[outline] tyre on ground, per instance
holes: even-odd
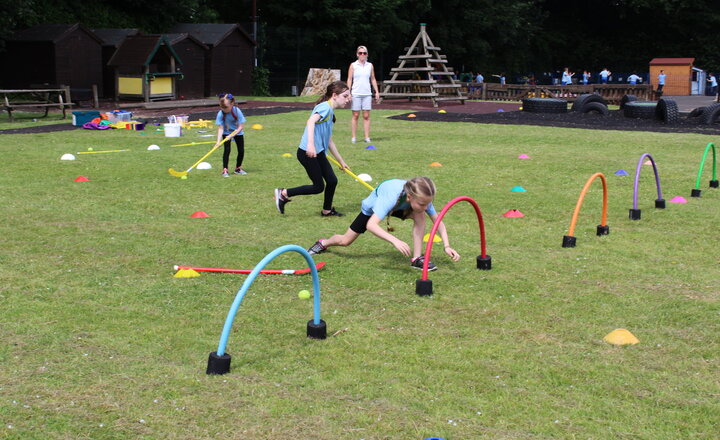
[[[656,108],[655,115],[658,120],[662,121],[667,124],[676,124],[680,119],[678,107],[676,101],[670,98],[661,98],[658,102]]]
[[[657,105],[657,103],[652,101],[630,101],[625,104],[623,108],[624,116],[630,118],[650,119],[654,119]]]
[[[589,113],[593,112],[605,116],[609,115],[609,111],[608,107],[600,102],[591,102],[583,104],[581,112],[584,113]]]
[[[706,107],[702,115],[705,124],[711,125],[718,121],[720,117],[720,103],[716,103]]]
[[[566,100],[551,98],[526,98],[522,100],[523,111],[537,113],[567,113],[567,102]]]
[[[596,93],[590,94],[582,94],[577,97],[573,103],[570,111],[583,112],[583,106],[587,103],[593,102],[597,102],[601,103],[607,107],[607,101],[603,97]]]
[[[629,102],[637,101],[637,97],[635,95],[629,94],[625,94],[621,100],[620,105],[620,109],[624,109],[625,105]]]

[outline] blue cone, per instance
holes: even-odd
[[[365,149],[374,150],[376,149],[376,147],[372,145],[367,146]]]
[[[628,175],[628,173],[624,170],[619,170],[614,173],[616,175]]]
[[[511,189],[511,192],[526,192],[526,191],[523,187],[519,186],[516,186]]]
[[[504,110],[502,109],[498,109],[497,112],[504,112]]]

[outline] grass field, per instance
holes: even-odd
[[[373,151],[349,142],[349,110],[339,110],[334,139],[355,173],[369,173],[375,184],[389,178],[430,175],[438,185],[437,210],[455,196],[468,195],[478,202],[485,218],[492,271],[475,270],[479,246],[477,221],[469,204],[458,204],[445,218],[452,246],[463,256],[456,264],[435,247],[434,296],[418,298],[413,291],[420,274],[388,243],[367,234],[349,248],[335,248],[315,259],[328,262],[321,273],[322,317],[328,324],[328,339],[320,341],[305,338],[306,322],[312,318],[312,301],[297,298],[298,290],[311,288],[310,276],[261,276],[253,283],[237,315],[227,350],[233,357],[230,375],[206,376],[207,354],[215,351],[226,314],[246,276],[214,273],[188,279],[174,278],[173,264],[250,269],[273,249],[288,243],[309,247],[316,239],[346,230],[368,190],[340,173],[334,206],[349,217],[320,219],[321,196],[296,197],[282,217],[274,207],[272,188],[305,184],[308,178],[294,157],[307,112],[248,118],[265,129],[246,132],[246,176],[220,177],[220,152],[211,157],[212,171],[192,171],[186,181],[169,176],[167,168],[186,169],[207,151],[210,145],[170,148],[175,143],[208,140],[193,133],[171,140],[156,131],[77,131],[29,135],[0,135],[3,158],[0,281],[0,438],[30,439],[228,438],[239,439],[481,439],[713,439],[720,433],[720,280],[717,227],[720,210],[720,190],[706,188],[712,170],[708,159],[700,199],[690,197],[704,145],[718,140],[708,136],[389,120],[390,111],[373,111]],[[608,179],[610,236],[595,236],[601,213],[601,184],[595,181],[584,202],[576,230],[577,248],[560,248],[581,188],[594,172],[604,172]],[[665,200],[683,195],[689,202],[654,210],[655,191],[652,167],[644,167],[640,180],[641,221],[629,221],[635,167],[642,152],[652,154],[658,165]],[[642,341],[636,346],[614,347],[601,340],[615,328],[627,328]],[[276,258],[268,268],[303,268],[304,260],[293,252]],[[78,155],[77,162],[59,161],[61,155],[91,149],[130,149],[122,153]],[[394,220],[395,235],[410,242],[411,223]],[[501,217],[508,209],[519,209],[527,216],[515,219]],[[209,219],[190,219],[196,210],[207,211]],[[524,186],[526,193],[509,192],[513,186]],[[80,174],[91,182],[72,182]],[[161,151],[145,151],[154,142]],[[612,174],[624,168],[630,176]]]

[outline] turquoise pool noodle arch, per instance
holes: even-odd
[[[305,249],[295,245],[284,245],[274,250],[268,254],[260,261],[249,275],[237,293],[228,313],[218,345],[217,352],[218,357],[224,355],[227,343],[234,319],[245,295],[259,273],[268,264],[276,257],[286,252],[296,251],[303,256],[310,267],[313,285],[313,323],[316,325],[320,324],[320,285],[318,273],[311,255]]]

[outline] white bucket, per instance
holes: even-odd
[[[182,135],[182,124],[176,123],[168,123],[164,124],[164,129],[165,137],[181,137]]]

